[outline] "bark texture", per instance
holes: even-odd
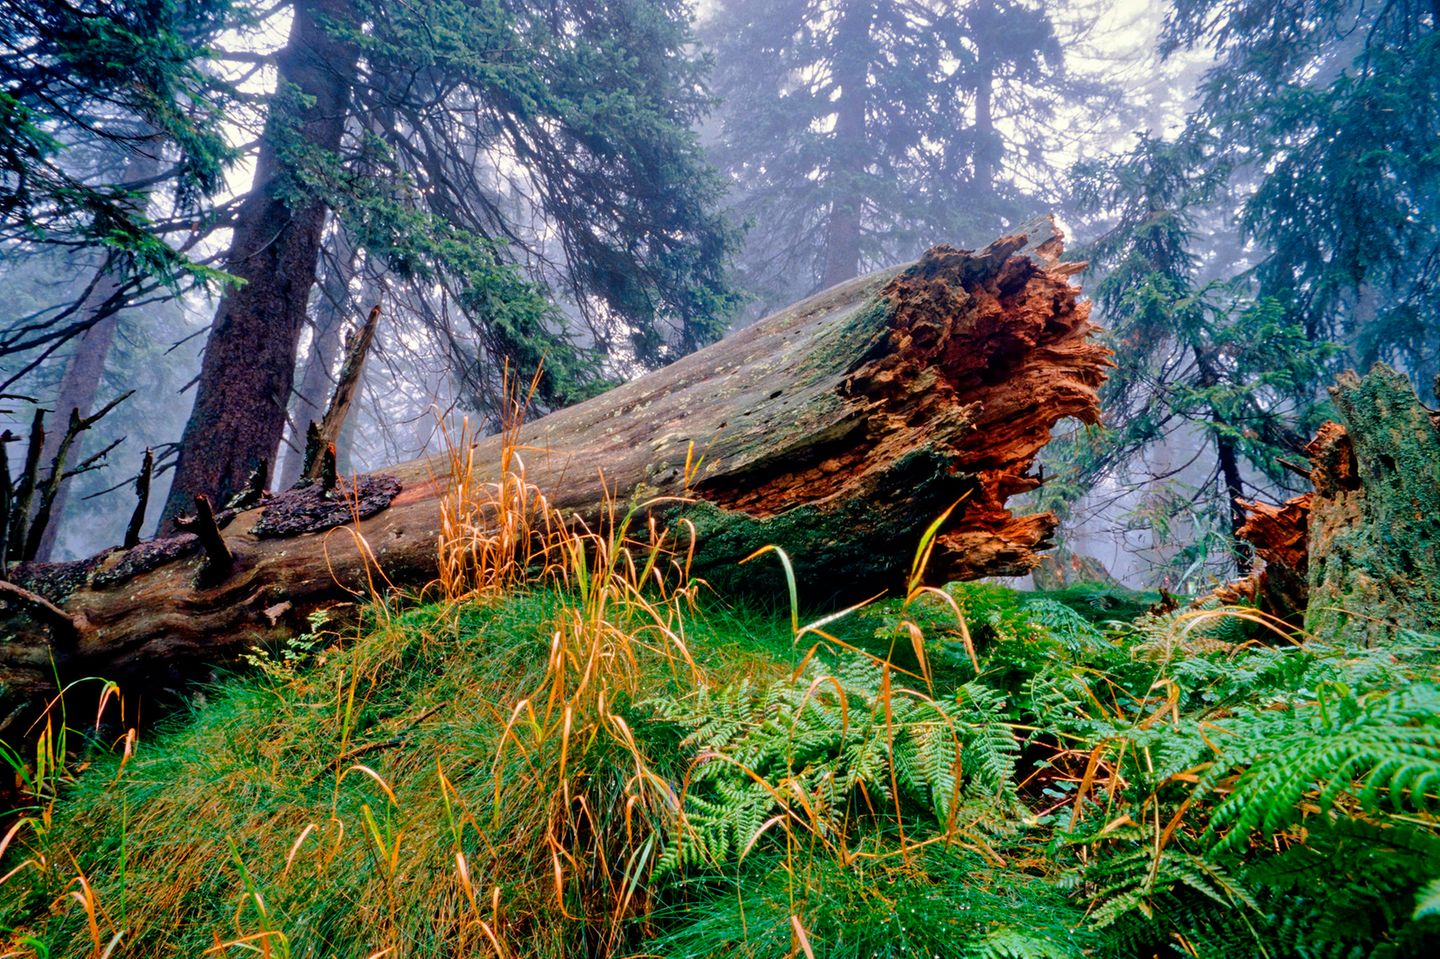
[[[176,472],[163,515],[162,528],[169,529],[175,517],[192,509],[196,494],[222,504],[241,489],[260,463],[274,463],[293,383],[297,349],[316,272],[327,208],[321,198],[294,200],[297,167],[315,150],[334,152],[340,145],[357,54],[353,47],[330,36],[321,21],[345,22],[346,0],[302,0],[296,3],[288,45],[277,55],[279,86],[272,100],[252,190],[240,211],[226,268],[245,282],[223,296],[204,354],[195,403],[183,436]]]
[[[699,529],[701,573],[722,589],[737,560],[762,544],[777,543],[793,557],[812,600],[850,586],[900,588],[921,533],[943,509],[964,498],[940,536],[929,571],[934,579],[1024,572],[1035,564],[1057,522],[1051,514],[1013,515],[1005,500],[1038,485],[1030,464],[1061,417],[1095,421],[1108,351],[1089,341],[1088,309],[1067,279],[1078,267],[1059,264],[1060,239],[1047,221],[1031,236],[1006,237],[977,254],[939,247],[913,265],[855,279],[791,307],[659,372],[529,424],[519,437],[527,474],[566,515],[596,516],[609,492],[622,502],[688,494],[692,501],[665,509],[683,512]],[[13,701],[53,693],[52,655],[62,677],[102,674],[142,693],[253,644],[292,635],[316,607],[366,595],[379,570],[397,586],[420,586],[435,576],[444,463],[419,459],[361,485],[374,515],[355,524],[291,536],[273,534],[276,512],[312,511],[315,488],[276,495],[263,507],[238,514],[222,534],[234,562],[227,576],[213,583],[200,576],[203,557],[192,537],[152,542],[59,570],[37,570],[22,586],[49,599],[66,616],[0,593],[0,632],[14,637],[0,646],[0,681]],[[478,442],[476,462],[499,464],[499,439]],[[686,489],[685,463],[692,445],[703,460]],[[778,573],[746,566],[746,578],[779,582]]]
[[[1324,424],[1308,448],[1314,490],[1278,506],[1244,503],[1248,516],[1241,535],[1253,542],[1265,568],[1254,576],[1262,608],[1299,622],[1313,635],[1375,644],[1391,639],[1402,629],[1440,633],[1440,416],[1424,406],[1404,375],[1379,364],[1363,378],[1345,373],[1330,391],[1341,421]]]

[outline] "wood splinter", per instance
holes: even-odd
[[[151,481],[153,475],[154,461],[153,449],[147,448],[144,453],[142,465],[136,481],[137,504],[128,525],[122,544],[126,550],[138,545],[148,506]]]
[[[317,425],[313,421],[307,432],[306,452],[302,478],[311,481],[321,480],[326,493],[334,488],[335,451],[341,432],[358,389],[367,354],[373,342],[381,313],[381,306],[377,303],[371,310],[364,324],[347,338],[345,349],[346,353],[335,388],[321,422]]]
[[[207,562],[202,572],[202,579],[212,584],[224,579],[234,565],[234,558],[223,538],[218,525],[208,495],[196,493],[195,500],[197,511],[193,528],[207,556]]]

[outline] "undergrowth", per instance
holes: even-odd
[[[515,458],[495,483],[478,482],[462,434],[451,483],[468,498],[447,507],[441,581],[424,602],[373,608],[355,629],[325,624],[196,696],[196,706],[157,733],[76,751],[86,734],[54,710],[34,756],[5,755],[31,797],[0,838],[0,957],[272,956],[277,957],[880,957],[1421,956],[1440,947],[1440,701],[1434,636],[1405,632],[1384,648],[1349,648],[1320,637],[1287,637],[1247,611],[1193,609],[1128,619],[1095,613],[1087,591],[1039,597],[988,584],[922,585],[929,532],[901,597],[803,623],[799,610],[761,611],[709,594],[689,570],[690,530],[660,530],[614,508],[594,532],[558,521]]]
[[[1434,683],[1435,638],[1411,633],[1385,649],[1348,649],[1313,638],[1301,644],[1196,642],[1212,614],[1174,614],[1101,629],[1060,603],[981,584],[948,587],[980,660],[977,674],[950,605],[936,597],[877,604],[799,636],[787,619],[709,600],[685,615],[683,658],[650,641],[606,687],[605,713],[542,709],[556,682],[557,635],[577,608],[575,587],[560,583],[512,592],[502,600],[377,613],[357,632],[204,690],[204,703],[133,752],[99,759],[8,833],[0,911],[9,956],[544,956],[613,955],[716,956],[1410,956],[1427,954],[1439,941],[1440,690]],[[912,624],[924,625],[924,651],[909,644]],[[654,617],[627,624],[642,637]]]

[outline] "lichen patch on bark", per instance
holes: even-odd
[[[368,518],[388,507],[402,487],[400,481],[394,476],[378,474],[362,476],[355,480],[339,479],[335,489],[328,491],[315,483],[278,493],[267,499],[261,517],[249,531],[257,538],[279,538],[321,531]]]

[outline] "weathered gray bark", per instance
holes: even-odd
[[[1067,281],[1077,267],[1059,264],[1060,240],[1048,223],[978,253],[936,248],[914,265],[855,279],[784,310],[656,373],[529,424],[519,437],[527,475],[564,514],[595,518],[610,495],[622,502],[685,494],[691,501],[677,506],[699,529],[699,571],[721,589],[738,560],[761,544],[777,543],[793,557],[808,597],[821,601],[840,588],[900,588],[921,533],[938,514],[963,499],[939,537],[929,572],[938,579],[1024,572],[1034,565],[1057,523],[1051,514],[1015,516],[1004,505],[1009,497],[1039,485],[1028,469],[1058,420],[1073,416],[1093,423],[1108,351],[1089,340],[1088,308]],[[66,618],[0,595],[0,632],[14,637],[0,647],[0,687],[21,703],[53,691],[52,657],[60,676],[99,675],[121,680],[133,695],[262,642],[294,634],[315,607],[365,596],[380,572],[398,587],[419,587],[434,577],[445,463],[426,458],[390,470],[402,488],[385,509],[349,528],[276,539],[257,535],[290,493],[235,518],[222,535],[234,563],[227,576],[208,583],[197,546],[129,575],[121,571],[163,544],[150,544],[23,583],[53,601]],[[500,439],[479,440],[474,454],[493,480]],[[692,445],[705,459],[687,489],[684,467]],[[746,566],[747,579],[765,575]]]

